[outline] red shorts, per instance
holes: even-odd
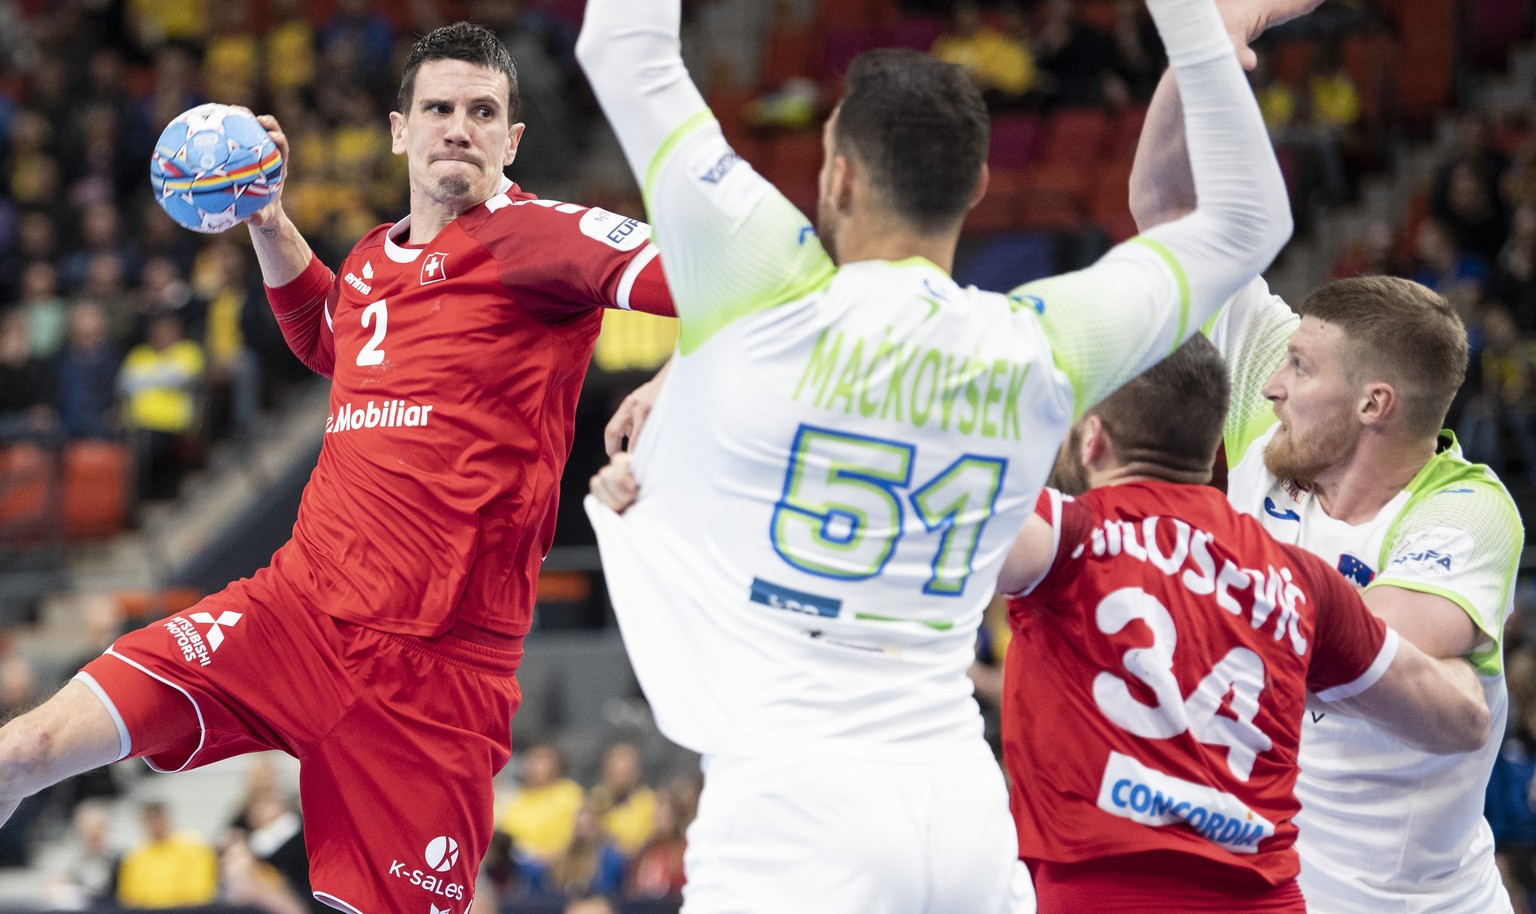
[[[1036,893],[1038,914],[1060,914],[1089,911],[1105,914],[1228,914],[1236,910],[1249,914],[1307,914],[1304,900],[1295,878],[1276,886],[1204,858],[1185,854],[1153,852],[1115,856],[1079,863],[1028,862]]]
[[[492,778],[510,758],[510,722],[522,696],[513,674],[521,657],[521,641],[471,629],[431,639],[390,634],[345,622],[308,608],[283,578],[269,567],[186,610],[121,638],[77,677],[104,701],[119,727],[126,756],[141,756],[158,770],[184,770],[252,751],[280,749],[300,759],[300,791],[314,895],[334,907],[363,914],[464,914],[472,899],[478,867],[489,845],[493,820]]]

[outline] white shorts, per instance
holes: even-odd
[[[683,914],[1011,914],[1017,865],[1016,833],[1001,772],[991,760],[936,764],[881,764],[838,760],[827,762],[709,758],[698,815],[688,830]]]

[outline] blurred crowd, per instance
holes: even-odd
[[[605,748],[595,780],[586,788],[566,774],[562,755],[553,744],[538,744],[521,751],[516,781],[500,794],[494,839],[473,896],[490,911],[503,904],[525,903],[544,909],[603,910],[590,902],[676,901],[682,896],[685,831],[696,810],[701,782],[697,774],[676,777],[657,787],[647,784],[637,746],[620,740]],[[178,827],[173,806],[149,791],[150,798],[132,801],[99,796],[83,797],[72,806],[66,852],[47,875],[44,904],[59,911],[111,908],[164,909],[226,903],[278,914],[319,914],[330,909],[312,898],[302,824],[292,784],[268,756],[254,756],[232,818],[219,824],[215,841],[204,837],[205,830]],[[138,827],[136,840],[123,847],[114,842],[114,820],[120,814],[132,815]]]
[[[1333,275],[1384,274],[1408,277],[1441,292],[1460,313],[1469,330],[1469,371],[1448,420],[1469,457],[1492,466],[1515,491],[1524,508],[1536,483],[1536,292],[1536,108],[1496,118],[1472,111],[1459,117],[1453,148],[1437,162],[1431,181],[1415,193],[1407,218],[1399,225],[1377,221],[1336,260]]]
[[[572,55],[576,24],[529,3],[482,1],[457,9],[424,0],[386,15],[365,0],[317,4],[296,0],[60,1],[0,0],[0,367],[0,445],[24,439],[50,444],[89,440],[123,442],[133,455],[135,495],[146,500],[175,498],[184,474],[205,462],[210,448],[226,440],[239,443],[306,373],[288,353],[265,302],[260,277],[243,231],[204,237],[175,226],[154,202],[146,175],[150,153],[162,128],[179,113],[209,99],[277,114],[292,143],[284,205],[323,259],[334,264],[364,231],[405,211],[404,162],[391,154],[387,114],[393,108],[399,62],[413,35],[466,12],[497,30],[520,64],[524,117],[538,126],[520,151],[514,177],[552,196],[569,187],[596,113],[581,88]]]

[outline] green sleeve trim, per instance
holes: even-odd
[[[718,333],[734,322],[757,312],[805,297],[828,286],[836,275],[837,269],[824,254],[822,260],[797,283],[778,292],[775,297],[751,300],[715,307],[695,320],[679,321],[679,348],[682,355],[689,355]]]
[[[1487,676],[1502,675],[1502,625],[1499,632],[1487,630],[1479,615],[1464,596],[1445,588],[1417,581],[1378,577],[1364,589],[1368,591],[1378,586],[1389,586],[1441,597],[1457,605],[1471,620],[1478,631],[1493,642],[1492,648],[1471,652],[1467,657],[1479,674]],[[1508,594],[1507,587],[1503,599],[1507,604]]]
[[[1244,458],[1254,443],[1271,429],[1279,420],[1272,410],[1259,410],[1240,425],[1227,431],[1224,435],[1228,467],[1235,468]]]
[[[1179,291],[1179,318],[1176,327],[1174,343],[1169,353],[1182,344],[1187,332],[1190,302],[1190,295],[1187,277],[1179,261],[1166,246],[1152,238],[1139,235],[1129,240],[1148,249],[1165,262],[1175,276]]]
[[[648,167],[643,192],[648,209],[661,166],[675,147],[690,134],[715,120],[713,112],[706,108],[682,122],[661,144],[654,155]]]

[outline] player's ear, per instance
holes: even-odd
[[[975,190],[967,208],[968,211],[978,205],[985,195],[989,185],[990,175],[988,167],[986,163],[982,163]]]
[[[837,210],[845,210],[853,193],[854,173],[854,165],[847,155],[833,153],[829,162],[829,198]]]
[[[1107,431],[1100,417],[1090,414],[1083,419],[1080,424],[1081,429],[1078,458],[1085,468],[1093,466],[1101,461],[1108,454],[1110,445]]]
[[[406,116],[398,112],[391,112],[389,116],[391,137],[391,152],[396,155],[403,155],[406,151],[406,146],[404,133],[406,128]]]
[[[1362,424],[1373,425],[1381,423],[1400,407],[1395,389],[1389,383],[1378,381],[1366,386],[1360,405],[1359,416]]]
[[[513,163],[526,125],[522,123],[514,123],[509,126],[509,145],[502,164],[503,169]]]

